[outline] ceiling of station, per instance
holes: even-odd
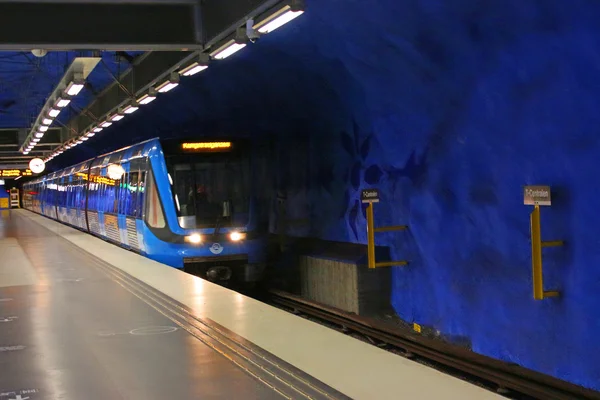
[[[33,156],[43,156],[62,143],[60,129],[92,102],[97,96],[119,76],[130,68],[133,61],[144,52],[88,52],[64,51],[49,52],[42,57],[37,57],[30,51],[20,51],[16,52],[0,52],[0,147],[0,167],[22,164]],[[34,153],[28,156],[21,154],[18,149],[39,114],[45,102],[76,57],[89,57],[94,55],[101,57],[101,61],[86,80],[86,86],[79,96],[74,97],[69,107],[57,117],[47,134],[42,138]]]
[[[13,128],[30,128],[32,123],[38,115],[48,96],[56,86],[66,70],[77,56],[91,56],[93,52],[50,52],[43,57],[36,57],[30,52],[0,52],[0,129]],[[58,122],[66,123],[73,113],[85,107],[107,86],[114,81],[115,77],[126,71],[135,57],[144,53],[140,52],[101,52],[102,60],[87,79],[86,89],[73,99],[71,112],[61,113],[57,119]]]
[[[0,168],[25,163],[35,156],[49,161],[93,136],[92,132],[136,105],[142,97],[160,90],[161,83],[178,82],[181,76],[185,81],[185,70],[196,65],[204,66],[225,58],[257,39],[253,35],[267,34],[289,15],[303,14],[304,0],[232,0],[225,4],[219,0],[121,0],[31,0],[27,3],[0,0],[0,117]],[[85,58],[100,60],[85,77],[85,87],[79,94],[67,96],[67,104],[54,119],[48,119],[52,107],[56,107],[66,90],[67,79],[74,83],[73,66]],[[136,29],[136,23],[120,23],[133,15],[146,15],[144,28]],[[18,27],[28,24],[31,10],[47,10],[34,15],[36,21],[26,33]],[[69,19],[68,29],[54,29],[50,21]],[[85,19],[68,17],[78,10],[87,15]],[[88,29],[110,22],[114,29]],[[179,35],[170,35],[174,30],[178,25]],[[146,23],[155,20],[162,23]]]

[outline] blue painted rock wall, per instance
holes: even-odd
[[[309,217],[311,224],[292,233],[342,241],[366,243],[365,217],[358,200],[361,187],[380,187],[383,201],[375,207],[376,224],[409,224],[410,232],[377,236],[379,244],[391,246],[394,257],[411,259],[410,267],[394,269],[392,303],[401,318],[433,327],[446,336],[467,338],[476,352],[512,362],[589,387],[600,389],[600,317],[600,240],[600,213],[596,212],[600,186],[597,176],[600,162],[600,4],[594,1],[534,1],[506,0],[407,1],[307,0],[309,10],[304,16],[198,76],[184,80],[179,87],[117,125],[88,145],[106,149],[148,137],[238,133],[271,139],[281,155],[272,162],[277,175],[271,190],[285,191],[296,217]],[[544,250],[545,288],[561,290],[562,298],[535,302],[532,297],[529,234],[529,208],[522,204],[522,185],[547,184],[553,187],[554,204],[542,210],[543,238],[567,240],[566,248]]]

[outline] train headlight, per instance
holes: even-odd
[[[246,238],[246,234],[245,233],[235,232],[231,232],[229,235],[230,240],[233,241],[238,241],[242,240]]]
[[[185,242],[193,244],[198,244],[202,242],[202,236],[199,234],[192,234],[185,237]]]

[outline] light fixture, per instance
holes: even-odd
[[[169,79],[165,81],[158,86],[156,88],[157,91],[161,93],[165,93],[169,91],[178,86],[179,82],[179,75],[176,73],[171,73]]]
[[[221,60],[226,58],[246,47],[248,39],[245,32],[244,28],[240,28],[236,33],[235,38],[229,40],[212,52],[210,54],[211,57]]]
[[[264,19],[255,24],[254,28],[260,33],[265,34],[272,32],[283,25],[293,20],[304,13],[304,1],[300,0],[293,0],[293,1],[272,13]]]
[[[45,118],[42,120],[42,124],[45,125],[51,125],[53,121],[54,120],[49,118]]]
[[[82,74],[75,74],[75,77],[73,81],[72,81],[67,85],[66,92],[69,96],[74,96],[78,95],[80,91],[84,88],[84,82],[85,82],[82,76]]]
[[[53,108],[55,107],[51,108],[49,112],[48,113],[49,116],[53,118],[56,118],[59,114],[61,110],[58,108]]]
[[[80,139],[81,141],[85,141],[89,140],[89,137],[85,136],[81,136]]]
[[[41,132],[45,132],[49,129],[48,126],[45,126],[43,125],[41,126],[37,129]]]
[[[210,60],[210,56],[204,53],[201,53],[196,61],[185,67],[178,72],[184,76],[191,76],[196,74],[208,68]]]
[[[94,136],[95,134],[95,133],[92,129],[92,131],[87,132],[85,136],[88,138],[90,138]]]
[[[124,118],[124,115],[119,113],[118,113],[110,117],[110,121],[116,122],[119,121]]]
[[[108,121],[105,121],[100,124],[100,125],[102,128],[106,128],[112,125],[112,123]]]
[[[156,99],[157,95],[157,91],[155,89],[151,88],[148,92],[139,98],[137,100],[138,104],[143,105],[145,105],[151,102]]]
[[[80,144],[83,143],[83,140],[79,139],[77,141],[76,139],[76,144]]]
[[[22,154],[26,155],[29,154],[30,151],[29,150],[25,150]]]
[[[36,143],[40,141],[40,138],[33,138],[32,141]]]
[[[70,97],[65,93],[62,93],[57,99],[55,105],[56,107],[63,108],[67,106],[71,101]]]
[[[44,136],[44,133],[41,132],[37,132],[33,135],[37,138],[41,138],[40,139]]]
[[[139,106],[136,104],[138,103],[133,103],[127,106],[123,109],[123,113],[127,114],[131,114],[139,109]]]
[[[103,130],[103,128],[101,127],[97,127],[92,130],[92,131],[96,133],[97,133]]]

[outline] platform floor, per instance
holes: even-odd
[[[323,398],[388,399],[411,398],[436,399],[497,399],[501,396],[290,314],[122,249],[94,237],[27,211],[1,212],[0,223],[0,375],[0,400],[19,399],[220,399]]]
[[[77,251],[65,240],[25,218],[14,216],[0,221],[0,372],[0,392],[12,399],[9,393],[24,391],[22,397],[58,399],[166,399],[221,398],[282,399],[280,395],[180,327],[95,267],[89,256]]]

